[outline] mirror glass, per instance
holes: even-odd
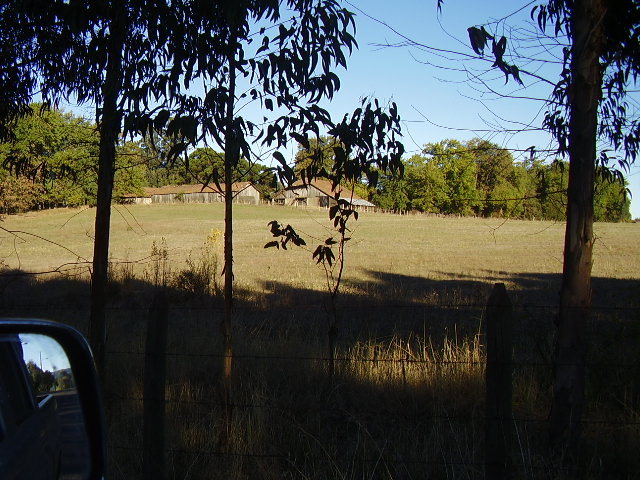
[[[0,335],[0,478],[7,478],[43,480],[48,479],[79,480],[88,477],[90,457],[85,423],[72,371],[66,354],[58,342],[48,336],[36,334]]]

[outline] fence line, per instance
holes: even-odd
[[[413,358],[407,359],[398,358],[394,359],[384,359],[336,357],[333,361],[345,363],[377,363],[406,364],[418,364],[431,365],[435,364],[450,365],[483,365],[487,362],[483,360],[472,361],[470,360],[440,360],[418,359]],[[251,360],[266,361],[270,360],[291,361],[329,362],[330,358],[325,356],[293,356],[271,355],[247,355],[240,353],[234,353],[233,360]],[[226,358],[223,353],[200,353],[166,352],[167,357],[203,358],[220,359]],[[586,367],[618,368],[623,369],[627,368],[638,367],[638,363],[591,362],[590,362],[584,362]],[[513,361],[514,366],[523,367],[533,367],[548,368],[551,366],[549,363],[524,361]],[[112,355],[121,355],[144,356],[146,352],[107,350],[107,354]],[[577,364],[571,363],[560,363],[554,362],[554,365],[569,366],[574,366]]]
[[[229,406],[239,409],[266,409],[271,410],[286,411],[286,409],[276,405],[262,404],[232,403],[229,405],[221,402],[198,400],[171,400],[165,400],[165,405],[194,405],[209,406],[223,408]],[[431,419],[446,422],[456,421],[465,422],[469,420],[468,416],[458,415],[440,415],[431,413],[418,415],[414,415],[403,413],[394,414],[392,411],[386,414],[391,417],[395,415],[411,418],[419,418],[427,416]],[[607,419],[599,419],[583,418],[581,423],[585,425],[602,426],[602,425],[619,426],[640,426],[640,419],[636,421],[619,421]],[[538,418],[513,416],[511,421],[519,423],[548,423],[548,417],[542,417]],[[145,399],[143,397],[109,396],[109,401],[129,402],[132,401],[141,402]],[[475,419],[482,421],[488,420],[488,417],[476,414]]]
[[[367,307],[355,302],[351,304],[340,303],[339,307],[344,310],[368,308],[373,309],[422,309],[426,310],[433,309],[485,309],[486,305],[479,303],[444,303],[432,304],[410,303],[393,303],[389,302],[375,303]],[[224,311],[222,306],[203,305],[199,306],[183,306],[169,305],[169,312],[192,311],[200,311],[214,313]],[[61,303],[47,302],[42,304],[34,303],[19,304],[13,303],[8,308],[15,309],[60,308],[69,308],[69,303]],[[617,306],[591,305],[590,310],[598,312],[619,311],[636,312],[640,311],[640,306]],[[524,311],[529,310],[555,310],[559,308],[559,303],[553,304],[541,304],[519,303],[514,305],[515,309]],[[314,308],[321,309],[325,306],[320,303],[316,304],[305,302],[296,304],[278,305],[279,311],[296,311],[302,308]],[[147,306],[117,305],[110,305],[105,308],[107,312],[127,311],[136,310],[146,311]],[[240,305],[235,307],[239,313],[251,311],[256,313],[261,310],[250,307],[244,307]],[[323,292],[316,292],[323,295]]]
[[[277,397],[251,398],[239,397],[230,403],[226,403],[216,396],[205,396],[216,389],[215,383],[219,380],[211,365],[218,366],[225,357],[218,344],[216,319],[222,309],[205,305],[193,307],[168,306],[168,310],[172,317],[169,322],[169,342],[173,349],[164,353],[168,376],[163,403],[172,429],[182,421],[195,423],[207,421],[212,435],[219,426],[215,423],[217,414],[224,409],[230,409],[241,419],[256,415],[295,418],[290,409],[292,405],[304,411],[305,405],[298,404],[296,399],[284,399]],[[398,328],[407,330],[361,339],[354,337],[345,342],[345,349],[351,346],[351,341],[360,341],[363,346],[370,340],[372,345],[384,345],[401,338],[406,346],[408,338],[422,340],[430,338],[432,333],[428,328],[422,331],[418,328],[410,329],[411,326],[430,324],[430,318],[425,321],[414,311],[439,312],[449,310],[456,311],[452,324],[436,324],[439,334],[443,326],[449,328],[449,338],[454,338],[456,324],[468,327],[468,331],[458,337],[481,342],[483,353],[487,342],[478,327],[486,322],[486,305],[476,303],[427,305],[399,304],[388,303],[383,305],[341,305],[340,309],[357,311],[362,317],[374,311],[380,314],[401,309],[411,313],[406,315],[399,314],[393,320]],[[367,424],[367,417],[382,417],[391,424],[397,421],[403,425],[415,426],[416,431],[428,430],[454,431],[456,425],[471,426],[470,430],[483,428],[493,417],[475,405],[483,406],[481,401],[473,404],[475,408],[470,411],[459,410],[446,404],[426,405],[397,411],[384,409],[379,411],[377,405],[341,407],[338,402],[333,413],[336,418],[330,418],[331,426],[342,425],[343,417],[356,412],[361,414],[366,420],[354,419],[344,423],[363,430],[362,436],[369,434],[368,429],[387,427],[385,422],[381,427]],[[118,462],[126,462],[121,455],[138,458],[143,454],[143,443],[134,434],[141,417],[141,405],[145,400],[139,385],[125,384],[126,388],[110,386],[107,390],[107,405],[115,418],[123,412],[127,415],[124,427],[128,436],[110,438],[109,449],[115,453]],[[309,350],[286,352],[260,352],[259,347],[239,345],[233,357],[235,364],[245,369],[243,382],[253,381],[251,375],[260,376],[256,371],[279,370],[279,362],[289,362],[304,369],[305,362],[320,364],[327,363],[330,358],[314,344]],[[407,452],[406,458],[398,458],[396,453],[386,453],[393,448],[384,444],[372,453],[375,458],[366,458],[364,451],[359,461],[372,465],[380,461],[399,467],[413,465],[419,467],[465,468],[470,470],[466,476],[470,478],[482,478],[481,473],[487,462],[482,458],[482,441],[474,446],[472,437],[471,444],[462,461],[452,454],[443,459],[417,457],[414,452]],[[203,446],[202,442],[186,447],[169,437],[163,450],[166,455],[186,455],[195,462],[201,457],[210,457],[223,461],[232,462],[236,459],[259,460],[290,463],[296,454],[268,453],[261,449],[266,444],[244,445],[239,448],[218,444],[215,439]],[[397,350],[403,355],[396,358],[347,357],[347,353],[338,355],[334,360],[339,364],[349,364],[356,367],[377,364],[389,367],[396,365],[404,367],[457,367],[472,366],[474,372],[482,372],[486,362],[485,357],[464,359],[428,358],[418,356],[405,356],[403,351]],[[634,399],[619,398],[620,411],[606,412],[602,419],[588,413],[581,423],[586,428],[611,430],[615,433],[629,431],[640,439],[640,414]],[[129,338],[119,335],[117,339],[120,343],[111,342],[107,349],[107,357],[117,364],[136,371],[130,377],[136,381],[141,380],[143,371],[144,347],[136,336],[130,343]],[[537,435],[544,430],[548,420],[540,408],[534,411],[515,404],[510,427],[526,433],[529,428]],[[132,315],[124,316],[120,312],[132,312],[131,306],[110,307],[112,327],[120,332],[126,332],[128,328],[144,331],[145,322],[137,320],[143,316],[137,313],[147,310],[144,306],[134,307]],[[611,379],[618,372],[622,375],[634,370],[640,372],[640,366],[635,355],[627,362],[625,357],[605,361],[607,357],[591,359],[586,365],[591,369],[603,369]],[[547,377],[553,367],[551,362],[538,359],[534,351],[529,357],[512,359],[512,367],[517,373],[525,372],[533,377]],[[511,468],[527,478],[538,478],[548,472],[550,468],[545,459],[533,458],[524,461],[515,455],[511,461]],[[553,328],[550,320],[558,305],[520,304],[514,306],[514,317],[519,316],[523,325],[531,318],[537,321],[536,315],[540,315],[549,320],[547,326]],[[627,316],[621,319],[613,316],[619,324],[632,325],[639,320],[637,316],[640,306],[616,306],[603,308],[594,305],[591,310],[604,313],[603,321],[612,321],[605,315],[626,312]],[[269,311],[238,308],[238,315],[248,314],[239,325],[251,327],[263,315],[268,315],[268,326],[275,331],[274,339],[278,339],[279,326]],[[207,377],[200,373],[194,375],[197,385],[208,383],[208,390],[204,393],[196,391],[184,395],[178,390],[191,379],[184,371],[199,365],[209,372]],[[182,337],[195,341],[187,333],[193,326],[206,326],[207,336],[211,327],[212,341],[199,341],[197,349],[189,350],[191,343],[181,343]],[[317,305],[278,307],[278,312],[307,312],[322,306]],[[337,446],[330,459],[348,463],[350,454]],[[333,384],[329,384],[325,393],[329,397],[340,388],[340,378]],[[419,396],[414,396],[410,390],[405,395],[413,402],[425,401]],[[308,325],[297,317],[286,325]],[[553,464],[553,472],[563,472],[566,468],[561,464]],[[634,388],[639,389],[639,385],[629,385],[631,394],[640,395]],[[373,396],[378,392],[372,387],[364,393]],[[53,309],[55,305],[47,304],[37,308]],[[443,346],[436,341],[433,346],[436,351]],[[459,447],[463,449],[467,440],[463,438]],[[263,345],[268,345],[271,338],[267,335]],[[195,317],[204,312],[208,313],[206,318]],[[401,385],[402,375],[393,379]],[[389,457],[381,461],[377,454]],[[450,473],[447,478],[455,478],[456,474]],[[398,388],[399,395],[404,395],[402,388]],[[513,442],[517,443],[521,439],[514,437]],[[67,304],[59,304],[60,307],[68,308]],[[122,478],[135,478],[122,474]],[[416,344],[409,343],[408,350]],[[605,418],[610,412],[612,418]],[[13,304],[11,308],[21,308]],[[442,402],[438,398],[433,402]],[[302,438],[308,438],[305,433]],[[258,353],[251,352],[257,349]],[[473,432],[467,434],[473,436]]]

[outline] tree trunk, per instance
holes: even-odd
[[[598,109],[601,93],[602,75],[599,61],[603,46],[603,33],[602,29],[604,10],[603,0],[586,0],[574,2],[571,12],[571,82],[569,94],[570,121],[569,128],[569,154],[570,158],[567,215],[558,332],[554,394],[550,420],[550,439],[552,448],[570,461],[577,454],[581,433],[581,419],[585,398],[585,376],[586,332],[591,303],[591,278],[593,235],[593,206]]]
[[[223,332],[224,366],[224,378],[225,398],[228,407],[230,403],[231,393],[232,351],[232,335],[233,299],[233,213],[232,203],[233,201],[232,180],[231,175],[232,165],[230,162],[233,155],[229,149],[234,147],[231,141],[228,138],[225,142],[225,154],[226,158],[225,165],[225,225],[224,248],[224,267],[225,271],[224,282],[224,316],[222,328]]]
[[[225,442],[229,440],[232,416],[232,397],[231,393],[232,381],[232,361],[233,357],[232,342],[233,294],[233,170],[239,160],[239,150],[234,118],[236,78],[235,45],[235,38],[231,38],[229,50],[229,81],[228,96],[226,108],[225,135],[225,162],[224,166],[225,206],[224,266],[224,318],[222,323],[223,345],[223,378],[224,398],[226,413],[226,433]]]
[[[95,223],[95,231],[91,293],[91,306],[89,326],[89,336],[99,374],[104,382],[105,366],[106,318],[105,312],[108,275],[108,269],[111,203],[114,177],[116,146],[121,128],[121,113],[118,109],[117,102],[122,86],[122,54],[124,42],[124,30],[126,9],[120,8],[112,11],[109,57],[102,92],[103,100],[101,117],[98,124],[100,139],[99,147],[97,205]]]

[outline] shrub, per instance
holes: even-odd
[[[0,182],[0,213],[7,214],[11,214],[24,212],[34,208],[39,203],[44,192],[42,186],[33,183],[25,178],[8,176]]]
[[[172,282],[173,287],[194,296],[211,295],[217,295],[221,293],[221,288],[218,278],[218,263],[217,244],[222,236],[220,231],[212,229],[198,255],[195,259],[192,251],[186,261],[187,266],[176,274]]]

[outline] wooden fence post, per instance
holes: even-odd
[[[166,478],[165,471],[165,390],[166,368],[166,351],[168,320],[168,302],[165,290],[161,289],[155,296],[149,309],[145,353],[143,403],[143,479],[148,480],[162,480]]]
[[[485,324],[486,332],[486,400],[485,453],[485,479],[498,480],[511,478],[512,408],[512,306],[503,283],[496,283],[487,303]]]

